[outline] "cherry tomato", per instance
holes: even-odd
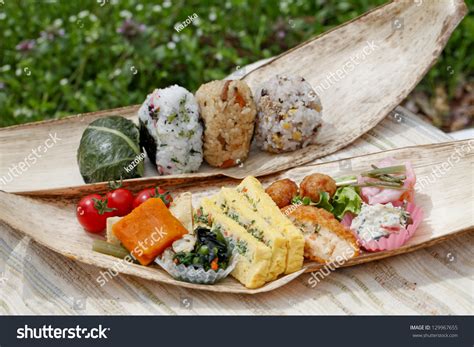
[[[139,192],[135,198],[133,202],[133,208],[135,208],[150,198],[161,198],[161,199],[165,204],[168,207],[173,200],[171,196],[168,192],[163,189],[159,187],[155,187],[157,188],[151,188],[145,189]]]
[[[107,207],[107,199],[104,198],[97,194],[93,194],[84,197],[80,200],[77,206],[76,211],[76,215],[79,222],[83,227],[87,231],[93,233],[99,233],[103,231],[106,227],[106,218],[114,216],[114,210]]]
[[[114,216],[124,216],[128,214],[132,211],[134,198],[133,194],[128,190],[124,188],[118,188],[107,193],[106,196],[108,202],[107,206],[110,208],[115,208]]]

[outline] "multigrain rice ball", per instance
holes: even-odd
[[[311,86],[304,78],[296,76],[289,77],[281,75],[277,75],[263,84],[257,91],[255,95],[255,100],[257,107],[256,143],[262,149],[269,152],[277,153],[293,151],[315,143],[316,135],[321,124],[321,117],[322,106],[319,98]]]
[[[233,166],[241,163],[247,158],[253,133],[256,114],[256,107],[252,97],[252,93],[245,82],[238,80],[225,80],[221,81],[213,81],[201,86],[196,93],[196,98],[199,105],[201,117],[204,124],[203,149],[204,160],[211,166],[224,168]]]

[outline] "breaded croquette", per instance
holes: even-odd
[[[348,230],[328,211],[312,206],[306,206],[302,205],[297,207],[294,205],[283,208],[282,212],[287,215],[294,224],[304,233],[305,243],[304,257],[322,263],[329,263],[339,259],[347,260],[356,256],[359,254],[359,248],[355,236]]]

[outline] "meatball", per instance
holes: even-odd
[[[296,183],[289,179],[284,179],[273,182],[266,190],[266,193],[270,196],[280,209],[281,208],[291,204],[292,198],[296,196],[298,192],[298,187]]]
[[[300,196],[303,197],[307,196],[314,202],[320,202],[320,192],[326,192],[332,197],[335,193],[337,188],[336,183],[330,176],[323,174],[315,173],[304,178],[300,185]]]

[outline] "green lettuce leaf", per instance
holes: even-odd
[[[331,203],[329,194],[326,192],[321,192],[320,194],[320,198],[319,202],[314,205],[320,208],[322,208],[328,211],[333,213],[334,208]]]
[[[355,214],[359,214],[360,212],[362,201],[355,187],[346,186],[338,188],[332,200],[333,211],[331,211],[340,221],[346,212],[351,212]]]
[[[309,197],[302,197],[298,195],[294,197],[293,197],[291,201],[292,204],[299,205],[314,205]]]
[[[351,212],[357,215],[360,213],[362,202],[361,198],[356,187],[350,186],[344,186],[338,188],[331,199],[328,192],[321,192],[319,202],[313,202],[307,197],[303,197],[297,196],[293,198],[292,203],[295,204],[309,205],[324,209],[327,211],[332,213],[337,219],[342,220],[346,212]],[[355,179],[355,176],[340,178],[340,181],[345,181]]]

